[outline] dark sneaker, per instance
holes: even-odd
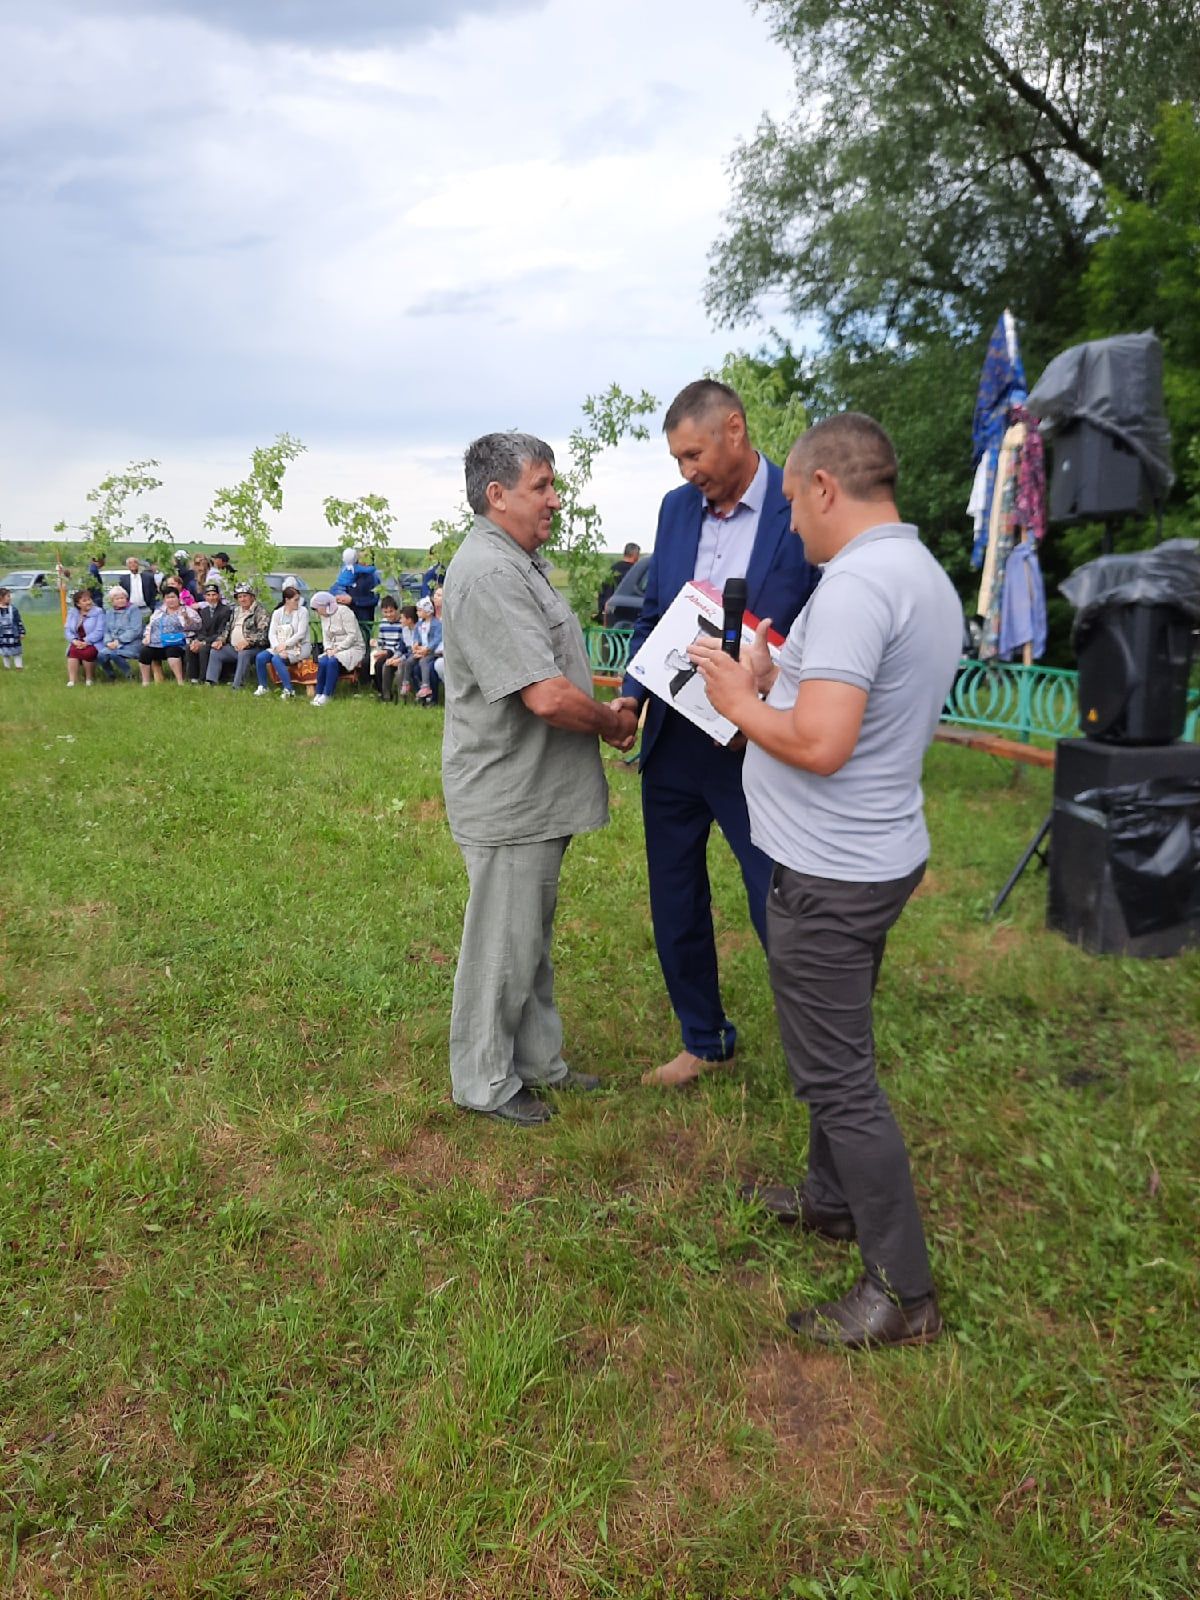
[[[545,1087],[555,1090],[571,1090],[581,1092],[590,1092],[598,1090],[603,1082],[598,1075],[576,1072],[569,1069],[564,1077]]]
[[[817,1343],[849,1349],[876,1348],[891,1345],[909,1345],[933,1342],[943,1330],[935,1293],[911,1306],[901,1306],[865,1274],[842,1299],[789,1313],[786,1320],[790,1330]]]
[[[853,1242],[857,1236],[853,1216],[818,1212],[808,1201],[802,1187],[763,1184],[752,1182],[740,1185],[737,1192],[740,1199],[749,1203],[758,1203],[772,1216],[786,1224],[799,1224],[804,1231],[814,1233],[831,1242],[840,1243]]]
[[[531,1093],[529,1089],[522,1087],[510,1099],[500,1106],[489,1110],[467,1107],[460,1109],[476,1111],[483,1115],[524,1127],[536,1126],[549,1121],[555,1114],[554,1109]]]

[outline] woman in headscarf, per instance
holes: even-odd
[[[317,691],[313,701],[314,706],[323,706],[332,698],[342,673],[353,673],[363,661],[365,652],[361,631],[351,608],[340,604],[331,592],[321,591],[312,598],[312,608],[321,618],[323,646],[317,665]]]

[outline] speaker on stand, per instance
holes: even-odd
[[[1061,589],[1076,607],[1080,739],[1060,741],[1056,751],[1053,807],[992,908],[993,916],[1033,856],[1049,860],[1048,924],[1091,951],[1161,957],[1200,940],[1200,745],[1183,742],[1196,619],[1200,618],[1200,545],[1178,540],[1127,556],[1112,555],[1115,530],[1124,519],[1158,512],[1173,481],[1170,433],[1163,404],[1161,344],[1150,332],[1088,342],[1061,353],[1051,361],[1028,396],[1027,409],[1038,418],[1051,455],[1047,476],[1048,524],[1104,523],[1103,556],[1065,579]]]

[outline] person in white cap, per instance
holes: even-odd
[[[432,705],[434,700],[433,677],[436,662],[441,659],[443,650],[442,624],[435,614],[435,608],[431,599],[423,598],[417,602],[418,619],[409,667],[410,682],[416,691],[417,704]]]
[[[311,598],[311,608],[321,619],[323,647],[317,662],[317,691],[313,701],[313,706],[323,706],[333,697],[341,673],[354,673],[364,659],[365,650],[359,626],[350,608],[339,605],[335,596],[328,591],[320,591]]]

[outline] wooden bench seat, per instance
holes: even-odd
[[[1055,762],[1055,750],[1005,738],[983,729],[975,729],[942,723],[938,727],[934,735],[935,741],[982,751],[999,758],[1052,770]]]

